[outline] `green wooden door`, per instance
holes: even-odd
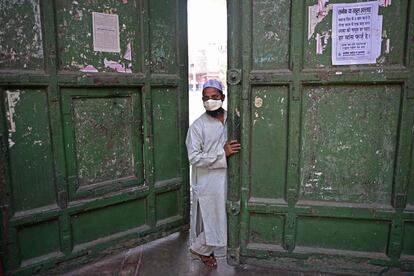
[[[186,1],[176,0],[144,1],[136,0],[74,1],[31,0],[11,1],[1,0],[0,6],[0,160],[1,248],[1,259],[6,271],[32,273],[62,262],[73,265],[82,260],[113,252],[116,248],[129,247],[180,230],[188,224],[188,169],[184,140],[188,123]]]
[[[269,263],[280,267],[341,272],[353,270],[361,272],[380,272],[386,265],[414,270],[414,168],[413,163],[414,69],[414,2],[406,0],[380,1],[378,15],[382,16],[382,30],[380,34],[380,54],[372,64],[332,65],[332,16],[334,4],[364,2],[352,0],[334,0],[328,1],[260,0],[230,1],[228,2],[229,20],[229,71],[231,136],[241,140],[243,152],[231,161],[228,204],[229,224],[229,262]]]

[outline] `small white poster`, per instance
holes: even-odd
[[[119,26],[118,15],[114,14],[106,14],[104,13],[92,12],[93,36],[93,43],[94,51],[107,52],[114,52],[119,53],[120,51]]]
[[[332,33],[332,65],[371,64],[375,63],[381,52],[382,17],[378,15],[379,6],[377,1],[365,2],[347,4],[333,4]]]

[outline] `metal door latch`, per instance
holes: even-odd
[[[241,69],[231,69],[227,71],[227,80],[228,84],[232,85],[236,85],[240,83],[241,81],[241,75],[242,73]]]
[[[237,216],[240,212],[240,200],[238,201],[227,201],[227,213],[233,215],[233,216]]]

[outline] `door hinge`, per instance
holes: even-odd
[[[296,202],[298,199],[298,191],[295,189],[288,189],[288,191],[287,195],[288,201],[292,202]],[[296,166],[295,164],[294,166]]]
[[[406,90],[407,91],[406,94],[406,99],[414,99],[414,88],[410,87],[407,87]]]
[[[227,260],[230,265],[239,265],[240,263],[240,248],[233,248],[229,247],[227,250]]]
[[[62,191],[58,192],[58,204],[61,209],[63,209],[67,208],[68,199],[67,196],[67,192],[65,191]]]
[[[403,193],[399,193],[395,195],[395,199],[394,206],[396,209],[400,209],[404,208],[405,204],[406,195]]]
[[[287,251],[292,252],[294,250],[295,246],[295,240],[293,235],[286,235],[285,238],[284,242],[284,246]]]

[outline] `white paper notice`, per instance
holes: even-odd
[[[366,2],[347,4],[333,4],[332,34],[332,65],[338,65],[361,64],[370,64],[375,63],[381,52],[382,17],[378,15],[379,6],[377,1]]]
[[[94,51],[109,52],[113,52],[120,53],[119,26],[118,15],[92,12],[93,24],[93,41]]]

